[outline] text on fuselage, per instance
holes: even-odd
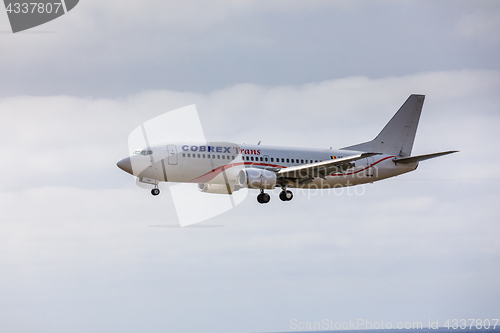
[[[261,150],[249,149],[243,149],[239,147],[232,147],[210,146],[195,146],[183,145],[182,148],[183,151],[202,152],[225,153],[231,153],[231,148],[235,149],[234,153],[238,154],[259,155],[261,154]]]

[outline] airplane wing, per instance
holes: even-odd
[[[319,177],[324,178],[328,175],[335,172],[341,172],[353,166],[351,162],[376,155],[380,153],[363,153],[361,154],[354,155],[347,157],[308,164],[306,164],[280,169],[277,173],[277,178],[282,178],[303,179],[306,181],[315,177]]]

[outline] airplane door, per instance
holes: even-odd
[[[177,165],[178,161],[177,151],[176,150],[176,146],[174,145],[169,145],[167,146],[168,154],[168,164],[171,165]]]

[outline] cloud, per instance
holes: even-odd
[[[489,315],[497,306],[498,290],[498,199],[498,115],[500,75],[497,71],[465,70],[432,72],[378,79],[359,76],[300,85],[271,86],[240,84],[206,93],[152,90],[120,98],[97,99],[74,96],[19,96],[0,99],[0,139],[4,142],[0,202],[0,291],[2,298],[0,321],[12,331],[74,331],[145,330],[205,331],[214,332],[287,330],[294,315],[309,320],[348,320],[354,316],[372,320],[411,321],[450,317],[464,312],[473,317]],[[117,160],[127,154],[127,135],[140,123],[172,109],[196,103],[207,139],[251,143],[263,140],[263,144],[308,147],[338,147],[372,139],[411,93],[423,93],[427,95],[415,145],[415,154],[460,148],[458,154],[424,162],[413,173],[361,187],[313,193],[295,190],[293,202],[281,202],[274,190],[269,205],[258,205],[254,190],[240,206],[207,222],[225,228],[154,228],[148,226],[176,224],[175,210],[167,189],[157,198],[135,185],[132,178],[114,166]],[[228,319],[221,324],[214,324],[223,312]],[[31,320],[18,322],[27,313]]]
[[[455,10],[450,11],[447,3],[392,2],[352,1],[314,1],[291,3],[287,1],[195,1],[150,1],[137,2],[109,1],[83,1],[67,15],[38,28],[34,32],[51,32],[45,33],[3,34],[0,49],[2,53],[0,96],[69,94],[75,96],[122,97],[143,90],[163,89],[181,91],[209,92],[242,83],[278,86],[289,84],[299,85],[361,75],[373,78],[408,75],[427,71],[473,69],[499,69],[496,59],[498,44],[486,43],[472,46],[468,34],[481,41],[494,33],[494,23],[476,30],[475,19],[466,19],[470,13],[494,13],[496,9],[481,2],[453,2]],[[8,31],[8,22],[4,19],[4,29]]]
[[[85,0],[66,16],[35,29],[34,33],[10,34],[6,13],[1,11],[0,122],[2,153],[0,192],[0,319],[3,330],[11,332],[166,331],[190,332],[289,331],[291,318],[306,321],[363,319],[371,321],[424,321],[451,318],[496,318],[499,307],[499,217],[498,202],[500,74],[498,64],[497,2],[451,2],[291,1],[151,1],[134,2]],[[131,176],[118,169],[114,163],[128,153],[127,136],[139,124],[172,109],[196,103],[208,139],[298,147],[341,147],[372,139],[411,93],[427,94],[415,144],[414,155],[458,148],[459,153],[423,162],[415,172],[364,186],[322,192],[294,190],[293,202],[283,203],[272,190],[269,205],[258,205],[253,190],[240,206],[206,222],[220,228],[164,228],[151,226],[176,224],[175,208],[167,188],[157,198],[135,185]]]
[[[392,77],[375,80],[362,77],[355,77],[295,86],[268,87],[248,84],[241,84],[204,94],[160,90],[148,91],[118,99],[96,99],[67,96],[35,97],[21,96],[0,99],[1,116],[0,137],[11,144],[3,147],[5,156],[14,156],[0,166],[2,174],[16,174],[2,182],[0,188],[9,189],[54,185],[99,188],[117,186],[115,162],[127,154],[126,140],[130,131],[143,122],[170,110],[196,103],[207,140],[228,140],[232,142],[257,143],[286,146],[338,148],[373,139],[411,93],[424,93],[427,97],[413,153],[428,153],[438,150],[460,149],[462,157],[469,159],[468,165],[475,169],[494,170],[498,161],[496,156],[485,161],[480,158],[497,149],[490,143],[496,135],[498,92],[500,84],[500,74],[496,71],[455,71],[429,73],[399,77]],[[454,174],[468,177],[469,169],[457,168]],[[487,135],[479,143],[478,132]]]
[[[477,10],[462,17],[457,24],[456,29],[457,33],[462,37],[468,40],[474,40],[486,44],[494,44],[498,45],[500,42],[500,9],[496,6],[487,10]]]

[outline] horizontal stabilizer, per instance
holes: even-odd
[[[447,152],[443,152],[414,156],[402,158],[396,158],[392,160],[396,163],[400,163],[404,164],[413,163],[442,156],[449,154],[459,152],[457,151],[445,151]]]

